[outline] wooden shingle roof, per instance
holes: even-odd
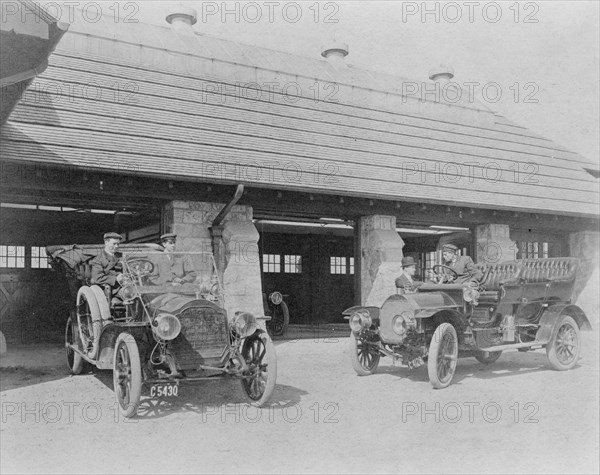
[[[31,86],[1,131],[3,159],[109,170],[220,183],[242,183],[258,187],[396,200],[573,215],[598,216],[598,181],[583,169],[598,165],[490,111],[485,105],[463,99],[453,104],[402,96],[403,79],[347,66],[335,67],[323,59],[312,59],[192,33],[178,33],[167,27],[102,20],[96,23],[74,23],[50,59],[49,67]]]

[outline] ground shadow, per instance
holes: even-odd
[[[207,417],[220,417],[227,419],[228,415],[233,419],[242,418],[252,420],[261,417],[258,412],[267,410],[271,414],[299,404],[302,397],[308,393],[301,389],[293,386],[277,384],[269,401],[261,408],[252,407],[243,390],[239,379],[232,377],[217,377],[217,378],[194,382],[180,381],[178,397],[150,397],[148,388],[144,387],[137,415],[138,419],[154,419],[168,416],[178,412],[192,412],[203,415],[203,419]],[[113,392],[112,371],[97,371],[95,377]]]
[[[56,367],[41,367],[37,368],[27,367],[21,365],[13,366],[0,367],[0,392],[17,389],[51,381],[63,379],[70,376],[67,368],[64,369]]]
[[[550,366],[544,353],[529,352],[527,353],[511,352],[501,356],[496,362],[489,364],[484,364],[470,357],[459,359],[453,379],[451,384],[458,384],[466,378],[474,378],[487,380],[518,376],[547,371],[554,371]],[[385,365],[379,367],[376,374],[387,374],[417,382],[428,382],[427,362],[422,366],[411,370],[405,367]],[[582,365],[578,364],[570,371],[578,371]]]

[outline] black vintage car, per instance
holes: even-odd
[[[284,295],[277,291],[275,291],[268,294],[263,293],[263,306],[265,315],[270,318],[267,322],[267,327],[273,336],[281,336],[285,334],[289,325],[289,309],[287,304],[284,300]]]
[[[116,295],[97,285],[90,285],[90,260],[101,250],[102,246],[53,246],[46,249],[52,266],[65,272],[69,278],[71,288],[76,294],[76,307],[67,322],[65,338],[68,364],[72,373],[80,374],[86,362],[100,369],[112,369],[115,395],[123,415],[130,418],[137,413],[143,387],[147,388],[150,397],[178,396],[181,381],[199,381],[222,375],[234,376],[240,379],[243,390],[252,404],[261,406],[269,400],[275,385],[277,369],[276,355],[272,341],[255,316],[244,311],[229,317],[224,309],[223,294],[212,253],[174,253],[170,261],[157,245],[121,245],[124,282]],[[173,279],[173,263],[191,278]]]
[[[482,282],[478,287],[455,283],[456,274],[447,266],[436,266],[432,269],[434,282],[425,283],[415,291],[400,290],[386,300],[381,307],[351,307],[345,311],[351,328],[350,353],[353,367],[359,376],[375,373],[382,355],[411,368],[427,363],[429,379],[434,388],[444,388],[451,384],[459,357],[474,357],[482,363],[489,364],[497,360],[503,351],[514,349],[521,351],[545,348],[550,366],[557,370],[568,370],[577,364],[581,350],[580,329],[591,330],[591,324],[582,309],[572,303],[573,289],[580,261],[573,258],[546,258],[514,261],[484,266]]]

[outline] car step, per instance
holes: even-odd
[[[478,348],[479,351],[491,352],[498,351],[502,351],[512,349],[526,348],[530,348],[534,346],[539,346],[541,347],[546,344],[536,341],[532,341],[534,342],[520,343],[508,344],[489,347],[483,348]]]

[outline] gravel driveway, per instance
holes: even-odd
[[[246,403],[238,380],[217,380],[198,385],[182,386],[178,399],[144,401],[138,419],[124,421],[116,410],[109,370],[69,377],[62,363],[62,349],[57,347],[40,354],[36,369],[2,367],[2,391],[1,472],[6,473],[313,473],[598,473],[598,413],[599,403],[597,334],[582,333],[584,345],[580,365],[564,373],[548,369],[544,350],[529,353],[507,352],[489,368],[472,358],[460,360],[453,384],[444,390],[433,390],[428,382],[426,365],[413,371],[394,366],[384,357],[377,374],[367,377],[356,377],[347,358],[348,338],[312,339],[276,342],[278,357],[278,383],[270,406],[258,410]]]

